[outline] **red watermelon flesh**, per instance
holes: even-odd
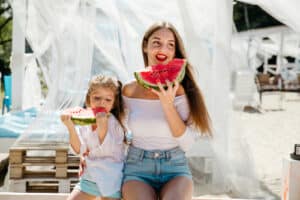
[[[176,81],[181,82],[183,79],[185,74],[186,60],[187,59],[183,59],[175,58],[167,64],[156,64],[158,65],[149,66],[142,70],[135,72],[134,73],[136,79],[139,84],[146,88],[150,88],[159,89],[158,85],[156,84],[159,82],[161,83],[163,87],[167,87],[166,80],[169,80],[172,84]]]
[[[70,109],[66,111],[67,113],[72,115],[71,120],[72,120],[74,124],[79,125],[88,125],[95,124],[96,122],[96,120],[95,115],[100,112],[107,112],[105,108],[101,107],[96,108],[92,109],[85,109],[80,107],[77,107]]]

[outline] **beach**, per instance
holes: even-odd
[[[268,93],[263,96],[263,101],[261,107],[258,111],[261,112],[250,111],[246,112],[238,111],[234,111],[232,118],[234,125],[235,132],[237,131],[242,134],[240,138],[245,140],[253,159],[256,171],[260,180],[268,189],[279,197],[281,192],[282,167],[284,158],[288,158],[294,150],[294,144],[300,143],[300,93],[284,93],[281,102],[279,93]]]

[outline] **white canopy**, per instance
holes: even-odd
[[[204,141],[197,144],[189,154],[189,156],[214,157],[212,184],[206,189],[206,193],[228,192],[239,197],[246,197],[272,199],[272,196],[260,188],[247,147],[242,145],[240,136],[233,131],[230,126],[229,116],[231,111],[230,95],[231,54],[232,0],[226,0],[180,0],[176,1],[170,0],[161,1],[155,0],[150,1],[144,0],[135,1],[117,0],[58,0],[54,1],[42,0],[27,1],[23,0],[13,1],[14,18],[17,22],[18,26],[29,42],[33,50],[33,55],[39,64],[48,88],[48,95],[36,121],[24,133],[32,132],[66,134],[66,130],[59,121],[57,112],[64,108],[81,105],[84,99],[88,81],[91,75],[99,73],[117,75],[121,81],[125,82],[133,78],[132,72],[143,67],[141,48],[141,39],[148,26],[158,20],[164,20],[172,22],[177,28],[183,38],[190,61],[196,69],[198,83],[204,94],[214,124],[214,138],[212,142]],[[283,22],[298,30],[300,21],[298,17],[286,17]],[[272,2],[271,13],[277,13],[281,0]],[[288,9],[283,12],[278,12],[278,16],[290,16]],[[20,66],[12,65],[13,72],[19,73]],[[299,6],[298,1],[290,1],[288,6]],[[264,6],[269,4],[262,1],[255,1]],[[196,185],[195,189],[202,187],[202,185]]]
[[[300,17],[299,13],[300,5],[300,1],[298,0],[287,0],[289,1],[283,0],[238,0],[238,1],[246,3],[253,4],[257,5],[263,9],[268,13],[279,21],[288,26],[297,32],[300,33]]]

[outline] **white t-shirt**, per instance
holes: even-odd
[[[187,125],[186,129],[182,136],[178,137],[173,136],[170,128],[166,119],[159,99],[147,99],[131,98],[123,96],[125,107],[129,110],[128,119],[128,127],[132,132],[133,136],[132,145],[139,148],[147,150],[168,150],[180,146],[182,150],[187,151],[192,145],[199,136],[199,133],[195,129],[195,127],[191,124]],[[185,123],[188,119],[190,112],[188,102],[186,95],[183,95],[175,97],[174,104],[179,115]]]

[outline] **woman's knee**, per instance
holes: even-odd
[[[193,184],[192,180],[188,178],[183,176],[179,176],[179,177],[174,178],[164,185],[160,193],[160,199],[163,200],[191,200],[192,198],[193,188]]]
[[[149,185],[141,181],[133,180],[132,181],[128,181],[123,184],[122,189],[122,195],[124,200],[141,200],[139,199],[148,200],[157,200],[157,196],[155,190]]]

